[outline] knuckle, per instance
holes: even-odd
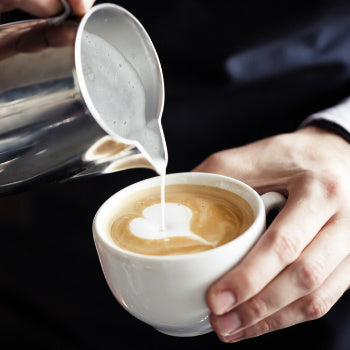
[[[339,167],[339,165],[335,165],[325,170],[323,170],[319,179],[318,180],[319,185],[321,189],[322,196],[327,199],[330,200],[337,198],[342,194],[343,190],[344,181],[342,176],[343,172]]]
[[[254,334],[255,332],[256,336],[258,335],[262,335],[268,333],[269,333],[274,330],[269,321],[269,319],[263,319],[255,325]]]
[[[308,170],[304,171],[303,176],[300,177],[300,181],[296,183],[296,184],[303,193],[304,197],[312,197],[321,201],[329,201],[331,203],[340,198],[343,194],[349,190],[348,182],[344,174],[344,169],[338,164],[333,166],[331,165],[327,168],[324,166],[319,169],[322,171]]]
[[[315,293],[309,296],[306,301],[304,311],[304,316],[305,316],[307,320],[312,320],[320,318],[326,314],[330,309],[331,307],[331,303],[325,298]]]
[[[295,260],[299,254],[300,246],[298,239],[296,234],[289,234],[285,232],[276,231],[271,234],[271,242],[269,242],[274,252],[277,256],[279,260],[282,264],[287,264]]]
[[[255,297],[250,300],[248,305],[249,313],[249,319],[250,317],[249,323],[263,319],[267,314],[268,313],[268,309],[267,305],[262,299],[258,297]]]
[[[323,176],[322,183],[325,192],[326,198],[330,199],[334,198],[338,196],[341,190],[341,179],[339,175],[335,173],[330,173],[328,172],[327,174]]]
[[[302,289],[307,291],[311,291],[320,286],[323,280],[324,270],[323,265],[319,262],[301,262],[298,267],[296,275],[297,281],[297,285],[301,287]]]
[[[254,336],[254,337],[275,331],[284,328],[290,324],[288,320],[283,314],[279,313],[278,313],[264,319],[260,321],[256,324],[254,326],[250,327],[246,330],[248,337],[250,337]]]

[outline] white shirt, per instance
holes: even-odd
[[[321,121],[327,121],[336,124],[344,129],[348,133],[349,133],[348,137],[350,138],[350,96],[338,104],[334,106],[321,111],[311,115],[302,122],[301,127],[303,127],[314,122]]]

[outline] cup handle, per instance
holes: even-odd
[[[278,209],[282,208],[286,201],[286,197],[281,194],[282,193],[274,192],[269,192],[262,195],[261,198],[263,201],[265,209],[266,214],[273,209],[280,208]]]

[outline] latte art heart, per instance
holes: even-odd
[[[130,231],[136,236],[143,239],[153,240],[156,239],[168,239],[172,237],[186,237],[193,240],[197,240],[204,244],[215,246],[215,243],[211,243],[199,236],[191,232],[190,226],[192,215],[191,209],[181,204],[175,203],[165,203],[165,230],[162,229],[161,214],[161,204],[159,203],[143,209],[143,218],[135,218],[130,223]]]
[[[111,227],[110,235],[113,242],[120,248],[141,254],[152,255],[175,255],[199,252],[211,249],[229,242],[243,233],[254,222],[254,214],[248,203],[241,197],[231,192],[211,186],[182,184],[180,185],[167,185],[165,192],[165,230],[162,229],[162,220],[160,192],[160,187],[149,188],[130,195],[115,210],[115,215]]]

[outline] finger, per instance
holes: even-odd
[[[317,236],[294,263],[288,267],[257,295],[225,315],[213,317],[212,321],[214,330],[220,334],[227,335],[255,324],[295,301],[317,289],[348,255],[350,243],[350,228],[348,220],[334,220],[321,230]]]
[[[25,0],[19,0],[15,2],[14,3],[13,8],[19,8],[29,13],[39,17],[49,17],[54,15],[62,11],[62,5],[60,1],[58,0],[31,0],[33,1]]]
[[[83,16],[92,6],[94,4],[95,0],[69,0],[69,3],[73,12],[78,15],[81,16]]]
[[[8,11],[15,8],[19,8],[29,13],[39,17],[50,17],[61,12],[63,9],[62,4],[60,0],[34,0],[30,1],[26,0],[19,0],[15,2],[12,0],[8,0],[0,4],[0,12]],[[69,0],[70,7],[74,13],[80,16],[84,15],[87,11],[91,8],[95,1],[93,0]]]
[[[288,265],[298,258],[301,252],[310,242],[334,213],[336,209],[331,201],[327,199],[324,191],[319,188],[318,184],[302,180],[290,187],[288,199],[285,206],[272,223],[269,228],[240,264],[215,283],[209,290],[207,294],[207,303],[213,314],[221,315],[249,299],[258,293]]]
[[[15,7],[12,1],[8,0],[4,0],[0,1],[0,13],[9,11],[14,9]]]
[[[347,256],[338,267],[326,280],[321,287],[310,294],[298,300],[281,310],[267,318],[252,326],[243,330],[225,337],[220,338],[226,342],[234,342],[245,339],[259,336],[263,334],[292,326],[296,324],[320,318],[326,314],[342,295],[347,288],[350,282],[350,256]]]

